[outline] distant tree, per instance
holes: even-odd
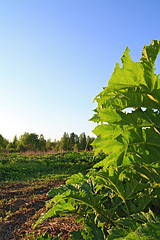
[[[86,136],[84,132],[80,134],[79,139],[79,150],[85,150],[86,146],[86,142],[87,144],[86,140]]]
[[[17,136],[15,135],[13,139],[13,143],[12,141],[14,151],[16,151],[16,149],[18,145],[19,142]]]
[[[8,144],[10,142],[5,138],[3,138],[3,145],[5,149]]]
[[[76,142],[76,144],[74,144],[73,150],[76,152],[80,151],[79,150],[79,146]]]
[[[50,148],[55,152],[61,151],[60,150],[60,144],[61,142],[60,141],[55,139],[53,142],[51,142],[52,147]]]
[[[19,152],[24,152],[28,149],[20,142],[18,142],[18,144],[16,148],[16,151]]]
[[[34,133],[30,133],[30,134],[26,132],[24,134],[20,136],[20,142],[26,150],[30,150],[35,151],[38,149],[39,143],[38,135]]]
[[[47,151],[52,150],[53,145],[51,141],[51,139],[47,139],[46,144],[46,149]]]
[[[6,150],[9,152],[14,152],[15,148],[14,150],[13,143],[11,142],[10,141],[6,147]]]
[[[56,138],[52,143],[51,139],[45,140],[43,135],[42,133],[39,137],[36,133],[29,133],[25,132],[24,134],[19,137],[19,140],[16,135],[14,137],[12,142],[7,141],[0,133],[0,151],[4,151],[6,150],[10,152],[14,152],[18,151],[19,152],[23,152],[29,150],[34,151],[38,150],[45,151],[53,150],[56,152],[62,150],[66,151],[70,151],[74,150],[75,151],[84,150],[88,151],[92,150],[92,146],[91,144],[94,140],[95,139],[88,136],[86,137],[85,133],[84,132],[79,135],[81,136],[79,136],[73,132],[69,134],[65,132],[64,132],[63,136],[60,141],[56,141]]]
[[[65,151],[69,150],[69,146],[70,148],[69,143],[69,137],[68,133],[64,132],[62,139],[61,137],[60,145],[60,149]]]
[[[5,147],[3,145],[4,139],[2,135],[0,133],[0,147]]]
[[[7,145],[8,145],[9,141],[6,139],[0,134],[0,151],[4,151],[5,150]]]
[[[44,137],[42,133],[39,138],[39,141],[38,146],[39,150],[44,151],[46,150],[46,139],[45,141]]]
[[[93,148],[91,144],[95,139],[94,137],[87,136],[86,145],[86,149],[84,150],[89,151],[93,150]]]
[[[79,144],[79,138],[77,134],[75,134],[75,144]]]
[[[15,145],[15,147],[18,143],[18,139],[16,135],[15,135],[13,139],[13,145]]]
[[[61,142],[60,141],[56,141],[56,144],[54,141],[53,145],[54,143],[53,147],[54,145],[54,150],[56,151],[60,151],[60,146]]]
[[[78,135],[76,135],[73,131],[70,135],[69,140],[69,150],[73,150],[74,148],[75,143],[76,145],[79,143],[79,139]]]
[[[56,150],[57,146],[57,143],[56,138],[52,143],[52,149]],[[51,140],[50,139],[50,141],[51,141]]]
[[[73,131],[70,135],[69,140],[70,147],[72,150],[73,145],[74,147],[75,141],[75,135]]]
[[[18,141],[19,143],[17,136],[14,136],[13,141],[8,143],[6,147],[6,150],[9,152],[16,152],[17,151]]]

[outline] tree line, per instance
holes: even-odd
[[[26,132],[18,138],[16,135],[13,139],[13,141],[9,141],[6,139],[0,134],[0,152],[18,152],[35,151],[33,152],[42,151],[50,151],[52,150],[56,152],[59,151],[90,151],[92,150],[92,146],[91,144],[94,140],[94,138],[86,135],[83,131],[79,136],[73,132],[69,134],[65,132],[60,140],[56,140],[52,141],[49,139],[45,140],[45,139],[42,133],[39,137],[39,135],[35,133],[28,133]]]

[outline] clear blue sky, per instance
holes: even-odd
[[[149,45],[153,39],[160,40],[160,0],[135,0],[133,1],[113,0],[2,0],[0,2],[0,133],[6,138],[12,140],[15,135],[20,136],[25,132],[43,134],[46,139],[51,138],[52,140],[61,138],[64,132],[80,134],[84,132],[88,135],[93,136],[92,131],[95,127],[94,123],[88,121],[93,115],[92,110],[96,108],[96,103],[92,103],[94,98],[107,84],[114,69],[116,62],[120,63],[120,59],[126,47],[129,46],[131,56],[134,61],[139,61],[144,44]]]

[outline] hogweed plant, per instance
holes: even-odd
[[[160,41],[155,40],[148,46],[144,46],[140,62],[135,62],[131,60],[127,47],[122,58],[122,67],[117,63],[107,87],[95,98],[98,105],[91,120],[98,124],[93,132],[98,136],[93,143],[94,149],[94,153],[104,152],[107,157],[95,165],[85,176],[80,173],[72,176],[67,180],[66,184],[51,190],[48,194],[51,199],[47,203],[47,212],[43,214],[37,222],[36,225],[51,216],[63,216],[67,214],[72,214],[77,216],[77,221],[82,221],[85,227],[77,232],[72,232],[70,239],[75,240],[79,239],[92,240],[132,239],[135,240],[160,239],[160,137],[160,82],[159,75],[156,75],[154,71],[155,62],[160,49]]]

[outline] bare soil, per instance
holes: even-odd
[[[36,239],[39,234],[43,234],[47,233],[55,238],[59,233],[63,240],[68,240],[71,231],[76,230],[82,227],[82,224],[76,224],[73,217],[57,218],[52,217],[46,220],[33,229],[33,225],[35,224],[41,213],[45,211],[45,203],[48,199],[47,192],[51,189],[60,185],[65,182],[62,180],[51,180],[47,181],[41,180],[42,181],[37,180],[33,181],[25,181],[18,183],[1,183],[0,188],[0,240],[17,240]]]

